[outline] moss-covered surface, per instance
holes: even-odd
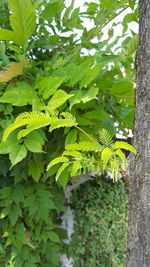
[[[111,181],[104,179],[99,179],[98,184],[94,181],[89,181],[82,185],[80,187],[77,191],[73,193],[72,200],[72,209],[74,210],[75,218],[75,234],[73,235],[69,253],[74,259],[74,267],[121,267],[124,265],[127,242],[127,228],[128,206],[128,195],[127,188],[123,182],[113,183]]]

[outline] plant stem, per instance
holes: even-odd
[[[74,126],[75,128],[79,130],[85,135],[93,142],[97,144],[100,144],[98,142],[94,140],[91,136],[84,131],[84,130],[77,126]]]

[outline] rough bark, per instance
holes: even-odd
[[[129,188],[130,200],[129,225],[129,231],[128,246],[126,266],[129,267],[150,267],[150,0],[140,0],[139,3],[140,22],[139,25],[139,47],[138,51],[137,72],[136,101],[135,131],[134,132],[134,144],[138,151],[136,155],[131,162],[129,170],[130,174]]]

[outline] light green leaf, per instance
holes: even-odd
[[[9,103],[15,106],[24,106],[30,104],[32,104],[32,102],[36,97],[35,92],[34,92],[32,87],[28,84],[24,82],[18,82],[16,86],[17,87],[11,88],[12,89],[6,91],[0,99],[0,103]]]
[[[80,103],[82,100],[82,98],[84,95],[85,94],[83,90],[80,90],[76,91],[78,90],[74,90],[70,93],[73,93],[75,95],[69,100],[70,104],[70,110],[73,106],[74,105]]]
[[[99,91],[99,88],[98,87],[94,87],[94,86],[90,88],[87,92],[82,98],[82,102],[85,103],[93,99],[97,99],[97,97],[96,97]]]
[[[116,160],[112,160],[114,161],[110,161],[110,165],[111,169],[112,177],[114,181],[117,181],[118,176],[119,162]]]
[[[82,167],[82,166],[80,162],[79,161],[75,161],[72,166],[71,177],[73,176],[77,176],[78,175],[78,171],[83,168]]]
[[[48,170],[49,169],[54,165],[60,163],[67,162],[70,160],[66,157],[61,156],[59,157],[58,157],[54,159],[48,164],[47,169]]]
[[[125,171],[126,169],[127,163],[125,154],[121,151],[123,150],[117,149],[115,152],[115,154],[119,156],[123,163],[124,167]]]
[[[23,0],[25,1],[19,0],[9,0],[9,5],[10,9],[13,13],[10,17],[10,23],[14,33],[15,42],[20,45],[24,47],[27,43],[32,34],[35,29],[36,25],[36,15],[34,7],[31,0]]]
[[[50,127],[49,130],[51,132],[55,129],[57,129],[63,127],[72,127],[77,125],[77,124],[74,120],[70,119],[57,119],[53,120],[53,122]]]
[[[47,99],[54,94],[63,81],[64,79],[64,77],[50,76],[52,77],[45,77],[41,78],[38,82],[37,80],[35,87],[37,87],[39,89],[39,93],[43,96],[44,99]]]
[[[15,36],[13,31],[2,29],[0,29],[0,40],[3,40],[10,41],[10,40],[15,42]]]
[[[14,150],[10,152],[9,156],[12,166],[16,165],[18,163],[23,160],[26,156],[27,155],[27,151],[24,145],[16,145],[14,148]]]
[[[56,180],[57,182],[61,174],[65,169],[66,168],[68,167],[70,163],[68,162],[63,163],[62,165],[58,170],[55,178]]]
[[[61,90],[57,90],[56,92],[52,97],[48,103],[48,107],[49,106],[51,110],[53,110],[57,108],[63,104],[70,98],[75,95],[73,94],[67,94],[65,91]]]
[[[87,73],[81,81],[80,84],[80,88],[82,88],[84,86],[88,86],[92,81],[96,79],[97,76],[100,72],[100,67],[98,66],[94,66],[96,67],[90,68],[91,69],[87,71]]]
[[[116,141],[112,147],[113,150],[115,150],[119,148],[122,149],[124,149],[136,154],[136,149],[131,145],[125,142],[121,141],[117,141],[117,143]]]
[[[41,131],[36,130],[34,131],[29,133],[24,143],[28,150],[31,150],[29,151],[37,153],[41,153],[43,152],[42,145],[43,147],[45,140],[44,142],[44,137],[42,133],[41,132]]]
[[[103,162],[103,171],[105,169],[109,160],[113,154],[112,150],[111,149],[107,147],[108,148],[103,149],[102,153],[101,154],[101,158]]]
[[[78,151],[69,151],[65,150],[63,153],[63,156],[70,156],[77,159],[80,158],[82,158],[82,153],[81,153]]]
[[[87,151],[92,151],[101,152],[103,150],[103,146],[102,146],[99,144],[94,143],[90,142],[81,142],[74,144],[70,144],[66,146],[66,149],[68,150],[72,150]]]

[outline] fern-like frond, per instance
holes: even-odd
[[[110,135],[107,130],[103,128],[103,130],[102,128],[99,132],[99,140],[102,145],[106,147],[111,147],[113,143],[112,137]]]
[[[37,129],[39,129],[46,126],[50,124],[48,120],[40,120],[40,121],[33,123],[29,125],[24,129],[20,131],[19,132],[17,136],[18,139],[22,139],[21,138],[26,136],[27,135],[31,132]]]
[[[23,127],[21,126],[31,125],[35,124],[35,128],[33,129],[32,127],[32,130],[37,129],[39,124],[39,128],[43,126],[51,124],[51,117],[48,115],[41,112],[27,112],[20,114],[12,124],[7,127],[5,131],[3,136],[3,140],[5,141],[11,132],[18,128]],[[21,132],[19,135],[19,137],[20,139],[22,135],[23,136]],[[25,133],[26,132],[22,133],[25,134]]]
[[[50,115],[48,114],[46,114],[42,112],[26,112],[19,114],[16,119],[15,121],[24,120],[22,119],[27,119],[31,120],[30,119],[34,121],[40,119],[45,119],[49,120],[50,119]]]
[[[88,151],[101,152],[102,151],[104,147],[99,144],[94,143],[90,142],[78,142],[80,143],[71,144],[67,145],[66,148],[68,150],[75,150],[84,151]]]
[[[74,120],[68,119],[61,119],[55,118],[57,119],[53,119],[50,127],[49,130],[51,132],[55,129],[57,129],[63,127],[72,127],[77,125],[77,124]]]

